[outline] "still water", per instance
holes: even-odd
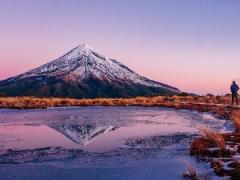
[[[99,107],[77,107],[51,108],[43,110],[0,110],[0,174],[7,179],[14,179],[14,177],[21,179],[68,179],[70,174],[71,179],[171,179],[182,179],[181,174],[184,169],[184,165],[186,161],[194,165],[200,171],[209,171],[209,167],[205,164],[200,162],[196,162],[195,159],[189,156],[189,146],[194,137],[199,135],[199,129],[204,127],[218,131],[233,131],[233,125],[227,121],[214,118],[211,114],[185,110],[178,110],[154,107]],[[30,168],[33,169],[24,174],[20,173]]]

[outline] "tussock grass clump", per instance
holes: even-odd
[[[197,171],[196,167],[187,161],[185,160],[183,160],[183,162],[185,166],[185,170],[182,174],[183,177],[187,179],[194,180],[210,180],[209,174],[207,173],[197,172]]]
[[[193,180],[197,180],[197,171],[195,167],[187,161],[183,161],[185,165],[186,170],[184,171],[182,175],[183,175],[183,177]]]
[[[235,125],[236,131],[236,132],[240,132],[240,112],[238,111],[233,111],[232,114],[232,118]]]
[[[191,145],[190,151],[191,155],[200,156],[209,156],[213,157],[226,156],[228,155],[228,151],[226,149],[224,137],[220,134],[208,129],[204,128],[200,131],[202,132],[202,136],[201,137],[194,140]]]
[[[222,135],[216,132],[206,128],[203,128],[202,130],[202,134],[204,135],[202,135],[205,140],[207,140],[210,146],[210,147],[223,149],[224,147],[225,149],[225,141]]]

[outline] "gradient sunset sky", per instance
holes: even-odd
[[[240,1],[236,0],[0,0],[0,80],[11,76],[19,74],[57,58],[76,46],[85,43],[104,55],[118,60],[140,74],[152,79],[175,86],[185,91],[203,94],[208,93],[221,94],[228,93],[231,80],[240,80]]]

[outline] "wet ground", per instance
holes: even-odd
[[[199,129],[205,127],[219,131],[233,131],[233,126],[229,121],[221,120],[215,118],[210,114],[184,110],[178,110],[154,107],[68,107],[64,108],[51,108],[44,110],[0,110],[0,175],[5,179],[118,179],[164,179],[182,179],[181,175],[187,163],[197,167],[200,173],[211,173],[207,163],[196,162],[195,158],[190,157],[188,148],[193,138],[199,135]]]

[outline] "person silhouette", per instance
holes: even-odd
[[[235,83],[237,82],[233,81],[231,87],[230,88],[232,95],[232,107],[234,104],[234,100],[236,100],[237,107],[238,105],[238,94],[239,86]]]

